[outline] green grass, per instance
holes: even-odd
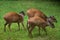
[[[33,1],[0,1],[0,40],[60,40],[60,7],[57,2],[51,2],[43,1],[39,2]],[[46,27],[48,35],[46,36],[44,31],[41,29],[41,36],[38,35],[38,28],[35,28],[33,31],[33,38],[29,38],[27,30],[24,30],[22,26],[21,24],[20,31],[15,31],[18,29],[18,25],[14,23],[14,24],[11,25],[12,32],[10,32],[7,26],[7,30],[8,31],[4,32],[4,24],[5,22],[3,18],[4,14],[8,13],[6,12],[11,12],[11,11],[19,13],[21,10],[25,11],[26,14],[27,9],[29,9],[30,8],[36,8],[40,10],[45,14],[48,16],[53,15],[55,16],[58,21],[58,23],[55,23],[55,26],[57,26],[53,29],[50,27],[48,25],[47,29]],[[27,16],[25,16],[24,23],[24,24],[26,28]]]

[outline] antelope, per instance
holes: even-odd
[[[47,33],[45,28],[46,26],[51,26],[51,27],[54,27],[54,25],[53,22],[57,22],[57,21],[54,16],[47,17],[42,11],[37,10],[38,9],[32,8],[27,10],[28,22],[27,22],[27,27],[30,34],[32,35],[31,32],[35,26],[38,26],[40,31],[40,27],[42,27],[42,29],[44,29],[44,31],[46,32],[46,35]],[[29,30],[29,28],[31,29]],[[31,27],[31,28],[30,27]]]
[[[48,26],[53,27],[51,28],[55,28],[54,24],[52,22],[57,22],[57,21],[54,16],[51,16],[47,19],[47,21],[46,21],[40,17],[39,16],[35,16],[30,18],[29,18],[27,22],[27,28],[30,36],[32,37],[32,32],[31,34],[32,31],[35,27],[36,25],[39,29],[39,36],[40,34],[40,26],[46,33],[47,36],[47,32],[45,28]],[[50,22],[48,22],[48,20],[49,19],[52,21]]]
[[[6,22],[4,25],[4,31],[6,31],[6,25],[8,25],[10,32],[11,30],[11,28],[10,27],[12,23],[17,23],[18,25],[18,30],[20,30],[20,24],[18,23],[21,23],[25,30],[24,24],[23,23],[25,14],[24,11],[22,11],[18,14],[15,12],[9,12],[4,15],[4,19]]]
[[[39,9],[31,8],[27,10],[27,13],[28,19],[35,16],[38,16],[42,18],[46,21],[47,17],[43,12],[38,10]]]

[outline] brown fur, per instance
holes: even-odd
[[[15,12],[9,12],[8,14],[7,12],[5,16],[4,14],[4,19],[6,22],[4,25],[4,31],[6,31],[6,25],[8,24],[10,30],[11,30],[10,27],[11,23],[17,23],[20,31],[20,27],[19,23],[23,23],[22,24],[24,28],[23,20],[24,20],[22,16],[23,15],[20,15]]]
[[[44,20],[40,17],[36,16],[33,16],[35,17],[30,17],[32,18],[28,19],[27,28],[30,36],[32,36],[32,32],[31,34],[32,30],[36,27],[34,26],[38,26],[39,30],[39,35],[40,33],[40,26],[46,33],[47,35],[47,32],[45,28],[47,25],[48,27],[48,22]],[[53,24],[52,23],[52,25],[53,25]]]
[[[32,9],[28,9],[27,12],[28,18],[35,17],[33,16],[38,16],[44,19],[45,21],[47,17],[45,14],[42,14],[44,13],[34,8],[30,8]]]
[[[28,18],[27,27],[28,31],[31,36],[32,34],[31,33],[35,26],[38,26],[39,28],[39,35],[40,33],[40,26],[46,33],[47,35],[47,32],[45,28],[47,26],[51,26],[53,29],[55,27],[53,23],[53,22],[57,22],[56,21],[55,17],[54,20],[52,17],[48,17],[42,12],[36,9],[32,8],[28,10],[27,11]]]

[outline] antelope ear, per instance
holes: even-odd
[[[55,16],[50,16],[50,18],[53,17]]]
[[[22,12],[18,12],[20,13],[24,13],[24,11],[20,11]]]
[[[51,15],[50,18],[52,17]]]
[[[54,17],[54,16],[53,15],[53,17]]]

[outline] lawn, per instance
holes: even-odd
[[[0,40],[60,40],[60,6],[57,2],[43,1],[0,1]],[[11,26],[12,31],[10,32],[8,28],[8,26],[6,32],[4,32],[4,26],[5,20],[4,22],[3,16],[8,12],[17,12],[18,13],[23,10],[26,14],[26,11],[30,8],[36,8],[40,10],[45,14],[48,16],[55,16],[58,22],[56,24],[55,22],[55,27],[53,30],[52,28],[48,26],[49,27],[46,27],[48,35],[45,35],[45,33],[41,28],[41,34],[39,37],[38,32],[39,34],[37,26],[33,31],[32,34],[33,32],[33,38],[30,38],[28,35],[28,34],[27,30],[24,30],[21,24],[20,29],[20,31],[15,31],[18,29],[18,25],[15,23],[14,22]],[[24,24],[26,28],[27,16],[27,14],[24,18]]]

